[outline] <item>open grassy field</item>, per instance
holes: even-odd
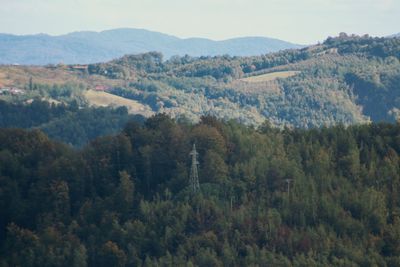
[[[4,86],[23,88],[28,86],[31,77],[34,84],[61,85],[66,83],[77,84],[81,84],[88,88],[93,88],[97,85],[105,85],[111,87],[122,86],[125,84],[123,80],[111,79],[107,79],[106,77],[98,75],[85,75],[77,71],[74,72],[64,68],[57,68],[53,69],[40,66],[13,66],[5,65],[0,67],[0,84]]]
[[[267,82],[275,80],[279,78],[286,78],[294,76],[300,73],[300,71],[277,71],[279,72],[274,72],[260,75],[248,77],[239,80],[242,81],[252,83]]]
[[[71,83],[81,83],[80,79],[75,75],[73,73],[58,69],[48,69],[44,67],[32,66],[0,66],[0,83],[6,86],[13,86],[22,88],[28,85],[30,79],[32,77],[33,83],[54,85],[55,84],[63,84],[67,81]]]
[[[134,100],[132,100],[121,97],[105,92],[96,91],[92,90],[87,90],[84,94],[85,98],[89,101],[89,105],[106,107],[107,106],[113,106],[115,107],[124,106],[128,108],[128,112],[132,114],[139,114],[148,117],[154,114],[150,107],[142,104]]]

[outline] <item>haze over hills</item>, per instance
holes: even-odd
[[[66,35],[52,36],[46,34],[28,35],[22,35],[0,34],[0,64],[42,65],[62,63],[69,64],[82,64],[102,62],[128,54],[135,54],[153,51],[160,51],[167,59],[174,55],[207,56],[223,55],[227,54],[233,56],[248,56],[259,55],[286,49],[297,48],[302,46],[276,39],[263,37],[246,37],[217,41],[201,38],[192,38],[184,39],[162,33],[139,29],[116,29],[99,32],[74,32]]]

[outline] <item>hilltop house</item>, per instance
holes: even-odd
[[[17,88],[11,88],[10,91],[11,94],[14,95],[23,94],[25,93],[24,90]]]
[[[94,89],[96,91],[107,91],[111,89],[109,86],[101,85],[96,85]]]
[[[71,68],[69,69],[74,70],[84,71],[88,70],[88,65],[73,65],[69,67]]]
[[[26,92],[22,89],[20,89],[15,87],[9,86],[5,86],[4,84],[0,83],[0,94],[10,94],[15,95],[19,94],[23,94]]]
[[[12,87],[0,87],[0,94],[5,94],[18,95],[23,94],[26,92],[23,90],[18,88]]]

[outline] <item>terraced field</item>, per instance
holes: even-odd
[[[280,71],[278,72],[274,72],[260,75],[248,77],[247,78],[239,79],[242,81],[252,83],[267,82],[275,80],[279,78],[288,78],[296,75],[300,73],[300,71]]]
[[[142,115],[148,117],[154,114],[154,113],[149,106],[140,103],[136,101],[117,96],[106,92],[90,90],[87,90],[84,94],[85,98],[89,101],[89,105],[96,106],[106,107],[107,106],[112,106],[116,107],[123,106],[127,107],[129,113]]]

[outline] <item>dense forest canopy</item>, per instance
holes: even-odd
[[[30,104],[14,103],[10,103],[0,100],[0,128],[16,128],[39,129],[45,133],[51,138],[77,147],[81,147],[97,137],[114,133],[120,131],[128,121],[134,120],[138,122],[143,122],[144,118],[139,115],[130,115],[125,107],[120,107],[115,109],[106,107],[100,108],[89,107],[85,108],[79,108],[76,101],[68,105],[62,104],[51,104],[47,101],[35,100]]]
[[[305,130],[297,129],[276,129],[266,122],[257,130],[232,121],[224,122],[209,116],[202,117],[198,124],[190,124],[186,119],[178,123],[163,113],[150,118],[143,123],[129,122],[120,133],[97,138],[79,150],[51,140],[40,130],[0,129],[0,266],[343,266],[400,266],[400,260],[400,191],[400,124],[375,124]],[[198,148],[200,192],[193,194],[189,188],[190,159],[189,155],[194,142]]]

